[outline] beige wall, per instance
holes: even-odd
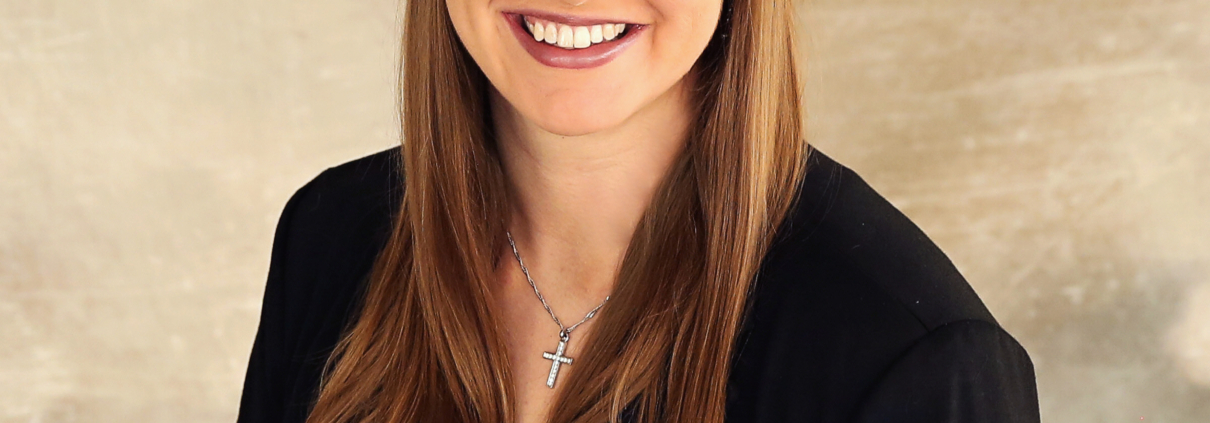
[[[291,191],[324,168],[392,145],[395,136],[392,87],[396,18],[394,1],[176,0],[0,0],[0,422],[219,422],[233,419],[263,287],[274,221]],[[952,257],[998,317],[1030,351],[1037,365],[1044,419],[1054,422],[1210,422],[1210,5],[1210,0],[893,0],[818,0],[804,15],[811,41],[810,111],[813,141],[825,151],[854,168],[920,224]]]

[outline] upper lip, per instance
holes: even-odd
[[[587,26],[603,24],[627,24],[628,26],[639,25],[622,19],[606,18],[569,15],[532,9],[507,10],[503,13],[509,14],[520,15],[552,22],[559,23],[571,26]]]

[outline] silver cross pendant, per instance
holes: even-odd
[[[544,359],[553,360],[546,384],[549,388],[553,388],[554,383],[560,369],[561,364],[572,364],[573,358],[563,355],[569,336],[565,331],[560,331],[560,341],[555,353],[543,352]]]

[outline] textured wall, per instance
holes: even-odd
[[[393,82],[396,17],[394,1],[176,0],[0,0],[0,422],[217,422],[233,420],[248,350],[254,334],[274,223],[288,195],[322,168],[390,146],[394,141]],[[1031,352],[1037,366],[1044,419],[1054,422],[1152,421],[1210,422],[1210,0],[895,0],[817,0],[804,14],[811,52],[810,103],[812,137],[817,146],[854,168],[920,224],[952,257],[995,313]]]

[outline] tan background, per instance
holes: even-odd
[[[388,147],[395,139],[392,87],[397,26],[394,0],[330,1],[244,0],[0,0],[0,422],[232,422],[259,308],[274,223],[288,195],[323,168]],[[812,135],[817,146],[857,170],[922,226],[952,257],[1005,326],[1027,347],[1036,362],[1044,420],[1052,422],[1207,422],[1210,414],[1210,0],[921,0],[819,0],[804,13],[812,64],[809,88]]]

